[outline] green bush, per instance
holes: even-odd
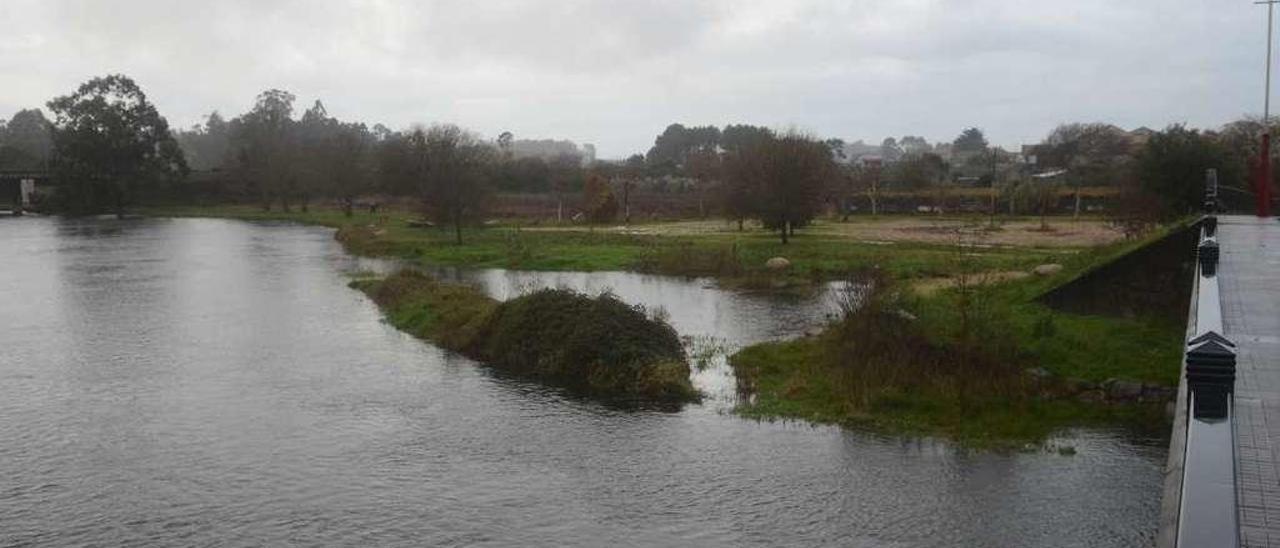
[[[689,399],[696,396],[689,381],[689,370],[678,335],[670,325],[648,316],[643,308],[629,305],[608,294],[592,297],[563,289],[543,289],[503,303],[493,312],[471,351],[483,359],[524,374],[555,379],[596,391],[627,393],[663,399]]]
[[[367,293],[385,311],[391,323],[402,330],[503,369],[529,377],[548,380],[601,395],[634,397],[665,401],[690,401],[699,398],[689,379],[690,371],[678,334],[665,320],[647,314],[644,308],[629,305],[608,294],[592,297],[568,290],[544,289],[499,304],[471,286],[443,283],[417,271],[405,270],[381,280],[360,280],[351,285]]]

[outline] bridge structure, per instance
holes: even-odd
[[[50,173],[42,170],[0,170],[0,210],[6,210],[12,214],[19,215],[32,206],[34,196],[38,185],[46,185],[51,179]]]
[[[1190,306],[1182,375],[1174,416],[1157,543],[1159,547],[1280,547],[1280,223],[1275,218],[1216,214],[1216,180],[1211,174],[1206,194],[1206,215],[1198,224],[1197,267]]]

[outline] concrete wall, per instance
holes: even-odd
[[[1039,300],[1052,308],[1072,313],[1121,317],[1157,317],[1180,323],[1185,322],[1194,279],[1195,249],[1198,238],[1198,225],[1192,225],[1171,233],[1163,238],[1101,266],[1043,295]]]

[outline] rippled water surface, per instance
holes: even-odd
[[[885,438],[833,428],[743,420],[730,415],[732,379],[718,359],[696,377],[711,399],[677,413],[620,410],[565,396],[560,391],[494,375],[482,366],[409,337],[380,322],[379,311],[347,285],[349,273],[369,266],[344,254],[326,229],[217,220],[68,220],[28,217],[0,221],[0,545],[172,546],[177,545],[538,545],[1129,546],[1147,544],[1155,531],[1163,442],[1103,431],[1081,431],[1057,441],[1078,451],[999,454],[964,451],[942,442]],[[823,298],[793,299],[722,292],[705,281],[611,273],[521,273],[481,271],[456,273],[502,297],[537,284],[613,291],[625,300],[665,309],[682,335],[730,346],[796,334],[817,325],[830,306]]]

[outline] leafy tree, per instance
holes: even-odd
[[[420,182],[420,194],[428,214],[439,222],[454,226],[455,242],[460,245],[462,241],[462,225],[479,220],[487,196],[486,175],[494,154],[492,148],[473,135],[454,125],[436,125],[425,132],[425,156],[423,160],[423,177]]]
[[[939,155],[929,152],[907,155],[893,165],[889,175],[893,181],[903,188],[910,189],[920,189],[932,186],[941,182],[947,173],[947,164]]]
[[[508,161],[512,159],[513,153],[513,147],[514,135],[509,131],[503,131],[498,137],[496,141],[503,160]]]
[[[165,182],[175,182],[186,175],[188,168],[180,148],[169,132],[168,124],[133,80],[123,75],[111,75],[86,81],[73,93],[53,99],[47,105],[53,113],[54,173],[64,185],[63,195],[70,210],[81,213],[108,210],[122,216],[124,208],[136,200],[143,189]]]
[[[320,100],[316,100],[311,108],[307,109],[295,126],[297,153],[293,158],[296,163],[292,170],[295,174],[294,179],[298,185],[302,210],[307,212],[311,196],[327,190],[331,191],[337,188],[337,173],[334,168],[332,153],[336,152],[338,134],[341,129],[341,122],[327,115],[327,110]]]
[[[758,200],[758,174],[752,171],[754,167],[762,162],[755,156],[757,150],[763,151],[766,143],[762,142],[757,144],[726,153],[724,161],[725,181],[721,188],[721,206],[727,216],[737,222],[739,232],[744,229],[744,220],[754,216],[757,210],[756,204]]]
[[[963,130],[961,134],[953,141],[953,151],[960,154],[973,153],[979,153],[985,150],[988,146],[988,142],[982,130],[975,127],[971,127]]]
[[[724,154],[721,162],[723,181],[720,187],[720,200],[722,208],[726,215],[737,222],[739,231],[744,230],[744,219],[755,216],[757,210],[756,203],[759,198],[759,189],[755,187],[758,179],[750,173],[750,166],[757,160],[752,155],[764,150],[775,138],[774,132],[766,127],[743,124],[736,125],[732,124],[726,126],[721,134],[721,144]],[[828,149],[833,143],[827,142]]]
[[[493,186],[498,190],[513,192],[548,192],[551,188],[551,170],[548,164],[543,158],[535,156],[528,156],[500,162],[496,164],[493,178]]]
[[[381,123],[376,123],[372,128],[371,132],[375,140],[380,142],[385,141],[398,135],[397,133]]]
[[[898,145],[903,154],[917,154],[927,152],[931,152],[933,148],[924,137],[916,136],[909,136],[904,136],[899,140]]]
[[[687,169],[690,155],[718,151],[721,139],[721,131],[715,126],[703,126],[687,127],[678,123],[670,125],[655,139],[655,143],[648,152],[646,159],[651,166],[660,167],[663,171],[674,172],[682,168]]]
[[[328,184],[325,190],[330,194],[337,197],[346,216],[352,216],[356,195],[370,187],[369,178],[372,172],[372,137],[363,124],[348,123],[338,125],[325,141],[324,156],[315,161],[327,163]]]
[[[899,160],[903,154],[903,150],[898,143],[893,137],[886,137],[883,141],[880,147],[880,155],[885,162],[895,162]]]
[[[1218,168],[1220,179],[1241,180],[1241,166],[1223,144],[1196,130],[1177,123],[1152,136],[1138,154],[1136,166],[1138,183],[1141,191],[1157,198],[1163,218],[1170,219],[1199,210],[1203,202],[1206,169]]]
[[[17,112],[7,124],[0,121],[0,162],[0,168],[17,169],[40,169],[45,167],[49,159],[52,147],[51,124],[39,109],[25,109]]]
[[[764,127],[743,124],[745,125],[727,125],[721,133],[720,144],[722,149],[728,152],[739,151],[753,146],[772,138],[774,134],[772,130]]]
[[[373,154],[378,190],[395,195],[415,195],[420,176],[414,173],[409,135],[389,131],[382,133],[383,137],[375,137],[376,143]],[[375,136],[381,131],[375,127]]]
[[[197,170],[208,170],[220,168],[229,161],[228,152],[230,148],[231,125],[215,110],[206,116],[204,124],[198,124],[185,131],[180,130],[175,133],[175,137],[182,149],[190,167]]]
[[[845,150],[846,144],[844,140],[839,138],[829,138],[824,141],[831,153],[833,158],[841,162],[846,161],[848,157]]]
[[[240,118],[234,129],[232,139],[236,164],[244,177],[249,179],[258,192],[263,210],[270,210],[273,199],[279,198],[284,211],[290,211],[290,196],[296,184],[297,175],[293,165],[297,147],[296,135],[292,113],[295,96],[287,91],[272,89],[258,95],[253,109]]]

